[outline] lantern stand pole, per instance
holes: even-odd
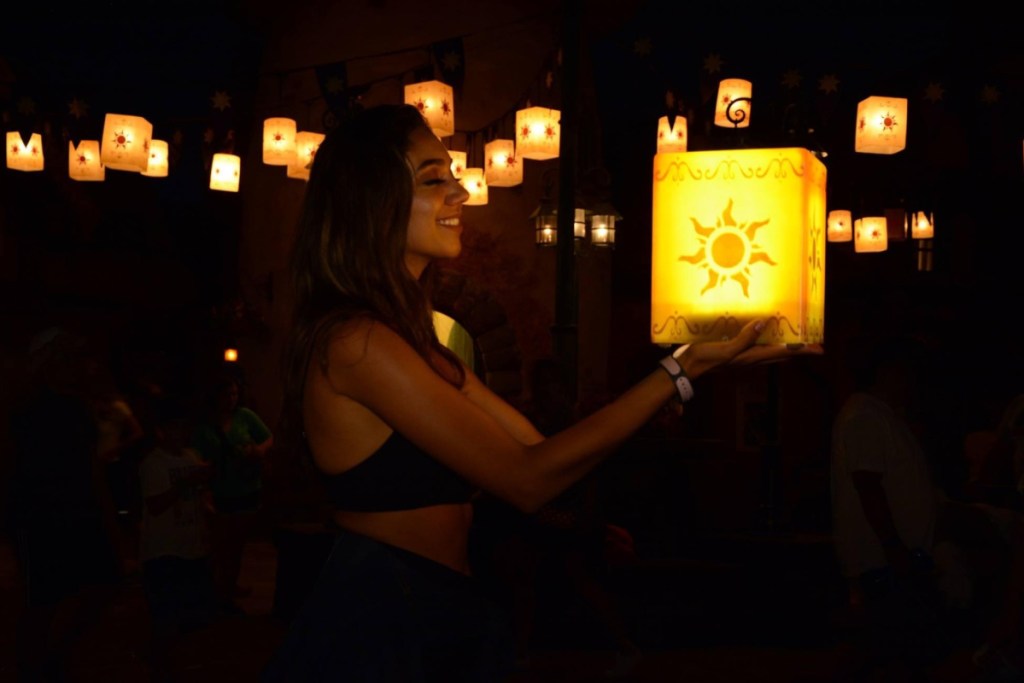
[[[563,4],[562,27],[562,72],[558,199],[555,310],[555,322],[552,328],[555,355],[562,369],[564,386],[570,400],[575,402],[578,392],[578,282],[575,259],[574,219],[575,215],[575,182],[577,155],[577,118],[579,51],[579,26],[581,18],[580,0],[566,0]]]

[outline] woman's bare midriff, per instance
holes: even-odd
[[[373,512],[334,511],[333,519],[341,528],[411,552],[434,561],[466,575],[471,575],[468,554],[468,536],[474,510],[470,504],[446,504],[408,510]]]

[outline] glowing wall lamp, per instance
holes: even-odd
[[[872,96],[863,100],[858,104],[855,137],[855,153],[893,154],[902,151],[906,146],[907,124],[907,99],[890,97]]]
[[[142,117],[119,114],[106,114],[101,142],[101,160],[105,168],[133,172],[141,172],[147,169],[149,161],[149,147],[152,136],[152,124]]]
[[[827,225],[827,241],[832,242],[848,242],[853,240],[853,223],[851,210],[833,210],[828,212]]]
[[[659,118],[657,133],[657,153],[672,152],[687,152],[687,118],[680,116],[675,116],[670,126],[668,115]]]
[[[463,172],[461,180],[463,186],[469,192],[470,196],[465,203],[467,205],[484,205],[488,203],[488,187],[483,168],[466,168]]]
[[[287,166],[295,162],[295,150],[297,130],[297,125],[294,119],[283,117],[272,117],[264,120],[262,158],[264,165]]]
[[[824,340],[826,167],[807,148],[778,148],[657,154],[654,159],[652,261],[651,340],[659,344],[685,343],[731,337],[748,321],[759,317],[768,321],[758,343],[818,343]]]
[[[719,87],[714,122],[716,126],[732,128],[744,128],[749,126],[749,120],[751,108],[752,82],[743,79],[733,78],[721,80]]]
[[[324,134],[302,131],[296,134],[295,159],[287,168],[287,177],[305,180],[309,179],[312,164],[316,153],[321,143],[325,138]]]
[[[453,88],[442,82],[434,80],[404,86],[404,102],[417,107],[435,134],[440,138],[452,136],[455,132],[454,121],[454,105]]]
[[[553,159],[559,157],[560,133],[560,111],[541,107],[532,107],[516,111],[516,147],[519,157],[524,159],[543,160]]]
[[[240,181],[240,156],[224,153],[215,153],[213,157],[210,179],[210,189],[215,190],[233,192],[238,192]]]
[[[523,181],[523,163],[516,157],[514,141],[505,139],[497,139],[486,143],[484,150],[486,163],[485,168],[485,177],[488,185],[498,187],[509,187],[520,185]]]
[[[149,156],[147,168],[140,174],[149,177],[165,177],[168,175],[169,163],[169,155],[168,142],[161,140],[150,140]]]
[[[888,234],[887,219],[883,216],[867,216],[854,221],[854,244],[856,252],[863,253],[881,252],[887,250]]]
[[[69,140],[69,153],[68,170],[69,178],[78,181],[105,181],[105,169],[100,160],[100,146],[98,140],[82,140],[77,147]]]

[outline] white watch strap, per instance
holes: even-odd
[[[685,402],[691,399],[694,395],[694,390],[692,384],[677,360],[674,354],[664,357],[660,362],[661,366],[666,370],[673,381],[675,385],[681,401]]]

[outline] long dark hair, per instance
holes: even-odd
[[[429,266],[417,281],[406,267],[404,257],[413,189],[412,171],[407,158],[411,134],[419,128],[430,130],[419,111],[411,105],[382,105],[359,111],[327,134],[315,155],[290,262],[294,295],[293,326],[285,361],[284,403],[280,428],[283,440],[295,439],[301,432],[303,392],[308,365],[315,359],[326,372],[326,346],[330,330],[337,324],[363,315],[388,326],[405,339],[443,378],[458,387],[465,381],[464,369],[455,355],[439,342],[434,329],[428,288],[434,268]]]

